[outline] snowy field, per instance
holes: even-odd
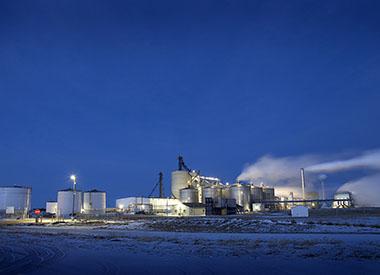
[[[187,218],[136,219],[102,223],[72,224],[59,224],[38,226],[14,225],[0,227],[0,274],[138,274],[233,274],[237,272],[248,274],[305,274],[379,274],[380,266],[380,219],[376,217],[367,217],[356,219],[325,218],[321,219],[298,219],[263,217],[259,219],[208,217],[206,218]]]

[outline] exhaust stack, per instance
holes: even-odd
[[[305,199],[305,177],[304,168],[301,168],[300,172],[301,176],[301,181],[302,193],[302,197],[304,201]]]

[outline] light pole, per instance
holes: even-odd
[[[70,181],[71,179],[73,182],[73,196],[72,211],[72,219],[74,219],[75,204],[76,188],[76,177],[75,175],[71,175],[70,177]]]

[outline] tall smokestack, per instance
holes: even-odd
[[[302,197],[304,201],[305,199],[305,177],[304,168],[301,168],[300,172],[301,176],[301,181],[302,193]]]

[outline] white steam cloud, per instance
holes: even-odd
[[[320,162],[320,157],[311,155],[308,155],[296,157],[284,157],[278,158],[268,155],[262,157],[255,163],[246,167],[243,171],[238,177],[237,180],[242,181],[249,180],[260,179],[271,182],[284,181],[294,180],[295,178],[299,178],[300,168],[313,165]]]
[[[297,196],[301,196],[300,181],[300,169],[301,167],[313,165],[321,161],[321,157],[313,155],[309,155],[294,157],[284,157],[278,158],[268,155],[262,157],[255,163],[246,167],[236,180],[241,181],[250,181],[256,184],[264,183],[266,185],[272,186],[276,187],[276,195],[284,196],[288,196],[291,191]],[[308,179],[309,188],[312,183]]]
[[[361,207],[380,207],[380,200],[379,196],[380,192],[380,174],[376,174],[371,176],[365,177],[358,180],[349,182],[341,186],[338,190],[338,192],[344,192],[348,191],[352,193],[355,205]]]
[[[358,155],[350,158],[339,158],[336,156],[330,157],[315,155],[310,155],[286,157],[275,157],[268,155],[262,157],[256,162],[244,168],[242,172],[237,179],[239,181],[249,181],[258,184],[262,183],[276,187],[276,195],[288,195],[290,191],[300,195],[300,168],[305,167],[306,174],[307,188],[309,191],[313,189],[313,182],[317,182],[318,176],[322,173],[332,173],[357,169],[380,171],[380,149],[375,150],[365,151]],[[373,205],[373,194],[378,194],[380,190],[380,174],[363,178],[343,185],[339,190],[350,191],[358,201],[357,205],[365,205],[366,200],[371,205]]]
[[[306,170],[310,172],[322,172],[326,173],[333,172],[348,170],[359,169],[363,168],[366,169],[380,170],[380,150],[374,150],[372,151],[367,151],[363,153],[359,156],[349,159],[343,160],[337,160],[329,162],[322,163],[306,167]]]

